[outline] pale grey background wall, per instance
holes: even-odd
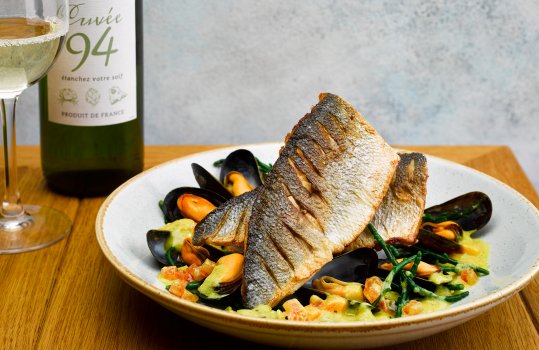
[[[302,1],[144,0],[145,77],[145,140],[147,144],[249,143],[280,140],[317,100],[318,93],[325,91],[339,94],[357,107],[391,144],[507,144],[512,148],[534,185],[539,189],[539,0],[478,0],[474,1],[442,0]],[[19,144],[35,144],[39,143],[36,88],[22,96],[19,120]]]

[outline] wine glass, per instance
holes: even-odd
[[[42,248],[60,240],[70,233],[72,223],[68,216],[56,209],[34,205],[22,205],[18,187],[16,154],[15,113],[17,99],[24,90],[38,81],[45,75],[59,53],[68,29],[68,0],[0,0],[0,113],[2,120],[3,150],[3,160],[5,179],[5,188],[0,214],[0,253],[18,253]]]

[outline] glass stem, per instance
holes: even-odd
[[[17,217],[23,214],[24,210],[20,198],[20,193],[18,187],[16,155],[16,138],[15,115],[16,104],[18,96],[11,98],[5,98],[0,100],[0,105],[2,121],[4,168],[5,179],[4,194],[1,212],[2,216],[6,218],[13,217]]]

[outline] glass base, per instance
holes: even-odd
[[[69,217],[64,213],[55,209],[33,205],[24,205],[25,214],[17,217],[11,218],[4,217],[0,218],[0,254],[5,254],[18,253],[35,250],[46,247],[66,237],[71,232],[72,223]]]

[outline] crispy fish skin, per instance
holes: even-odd
[[[196,225],[194,234],[192,240],[194,245],[202,245],[206,243],[218,246],[223,246],[243,254],[247,233],[247,229],[251,214],[252,206],[261,187],[256,188],[237,197],[232,198],[211,212],[200,222]]]
[[[398,153],[401,159],[398,166],[393,180],[388,191],[381,204],[377,210],[371,222],[383,239],[390,244],[397,243],[407,245],[411,245],[415,243],[425,206],[428,174],[428,170],[426,157],[420,153]],[[367,247],[371,248],[375,247],[376,243],[372,235],[368,229],[367,229],[353,242],[345,249],[349,251],[362,247]]]
[[[370,221],[381,202],[393,177],[399,158],[397,154],[362,116],[349,104],[338,96],[330,94],[321,94],[319,103],[294,127],[281,153],[254,203],[248,229],[242,290],[244,305],[250,308],[260,304],[274,306],[284,297],[294,292],[336,254],[340,252],[361,233]]]

